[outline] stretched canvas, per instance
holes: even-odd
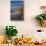
[[[10,17],[12,21],[17,20],[24,20],[24,0],[12,0],[10,1],[11,5],[10,8],[11,6],[10,10],[11,14],[11,17]]]

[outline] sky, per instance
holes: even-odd
[[[13,1],[24,1],[22,0],[10,0]]]
[[[11,7],[23,6],[24,4],[24,2],[22,1],[11,1]]]

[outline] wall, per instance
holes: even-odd
[[[39,7],[43,5],[46,5],[46,0],[24,0],[25,5],[24,10],[25,10],[24,13],[24,21],[11,21],[10,18],[10,0],[0,0],[0,33],[1,35],[4,34],[4,29],[6,25],[15,25],[17,28],[19,32],[18,34],[20,37],[22,33],[24,36],[31,36],[31,32],[35,32],[37,28],[38,29],[42,29],[42,27],[39,27],[39,26],[35,18],[35,16],[41,13],[41,11]],[[43,27],[43,29],[44,29],[44,28]],[[45,30],[46,30],[46,29],[45,28]]]

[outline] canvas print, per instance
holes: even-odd
[[[11,20],[24,20],[24,0],[12,0],[10,1],[11,5],[10,11],[11,13]]]

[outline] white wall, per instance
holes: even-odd
[[[25,8],[24,17],[24,21],[11,21],[10,18],[10,0],[0,0],[0,33],[2,34],[3,33],[4,35],[4,29],[6,25],[15,25],[17,28],[19,32],[18,36],[19,35],[20,37],[20,34],[24,34],[25,36],[28,35],[26,36],[31,36],[31,33],[32,31],[35,32],[37,28],[38,29],[41,28],[36,21],[35,18],[36,15],[41,13],[40,8],[38,8],[42,5],[46,5],[46,0],[24,0],[25,4]],[[43,29],[44,29],[44,28],[43,27]]]

